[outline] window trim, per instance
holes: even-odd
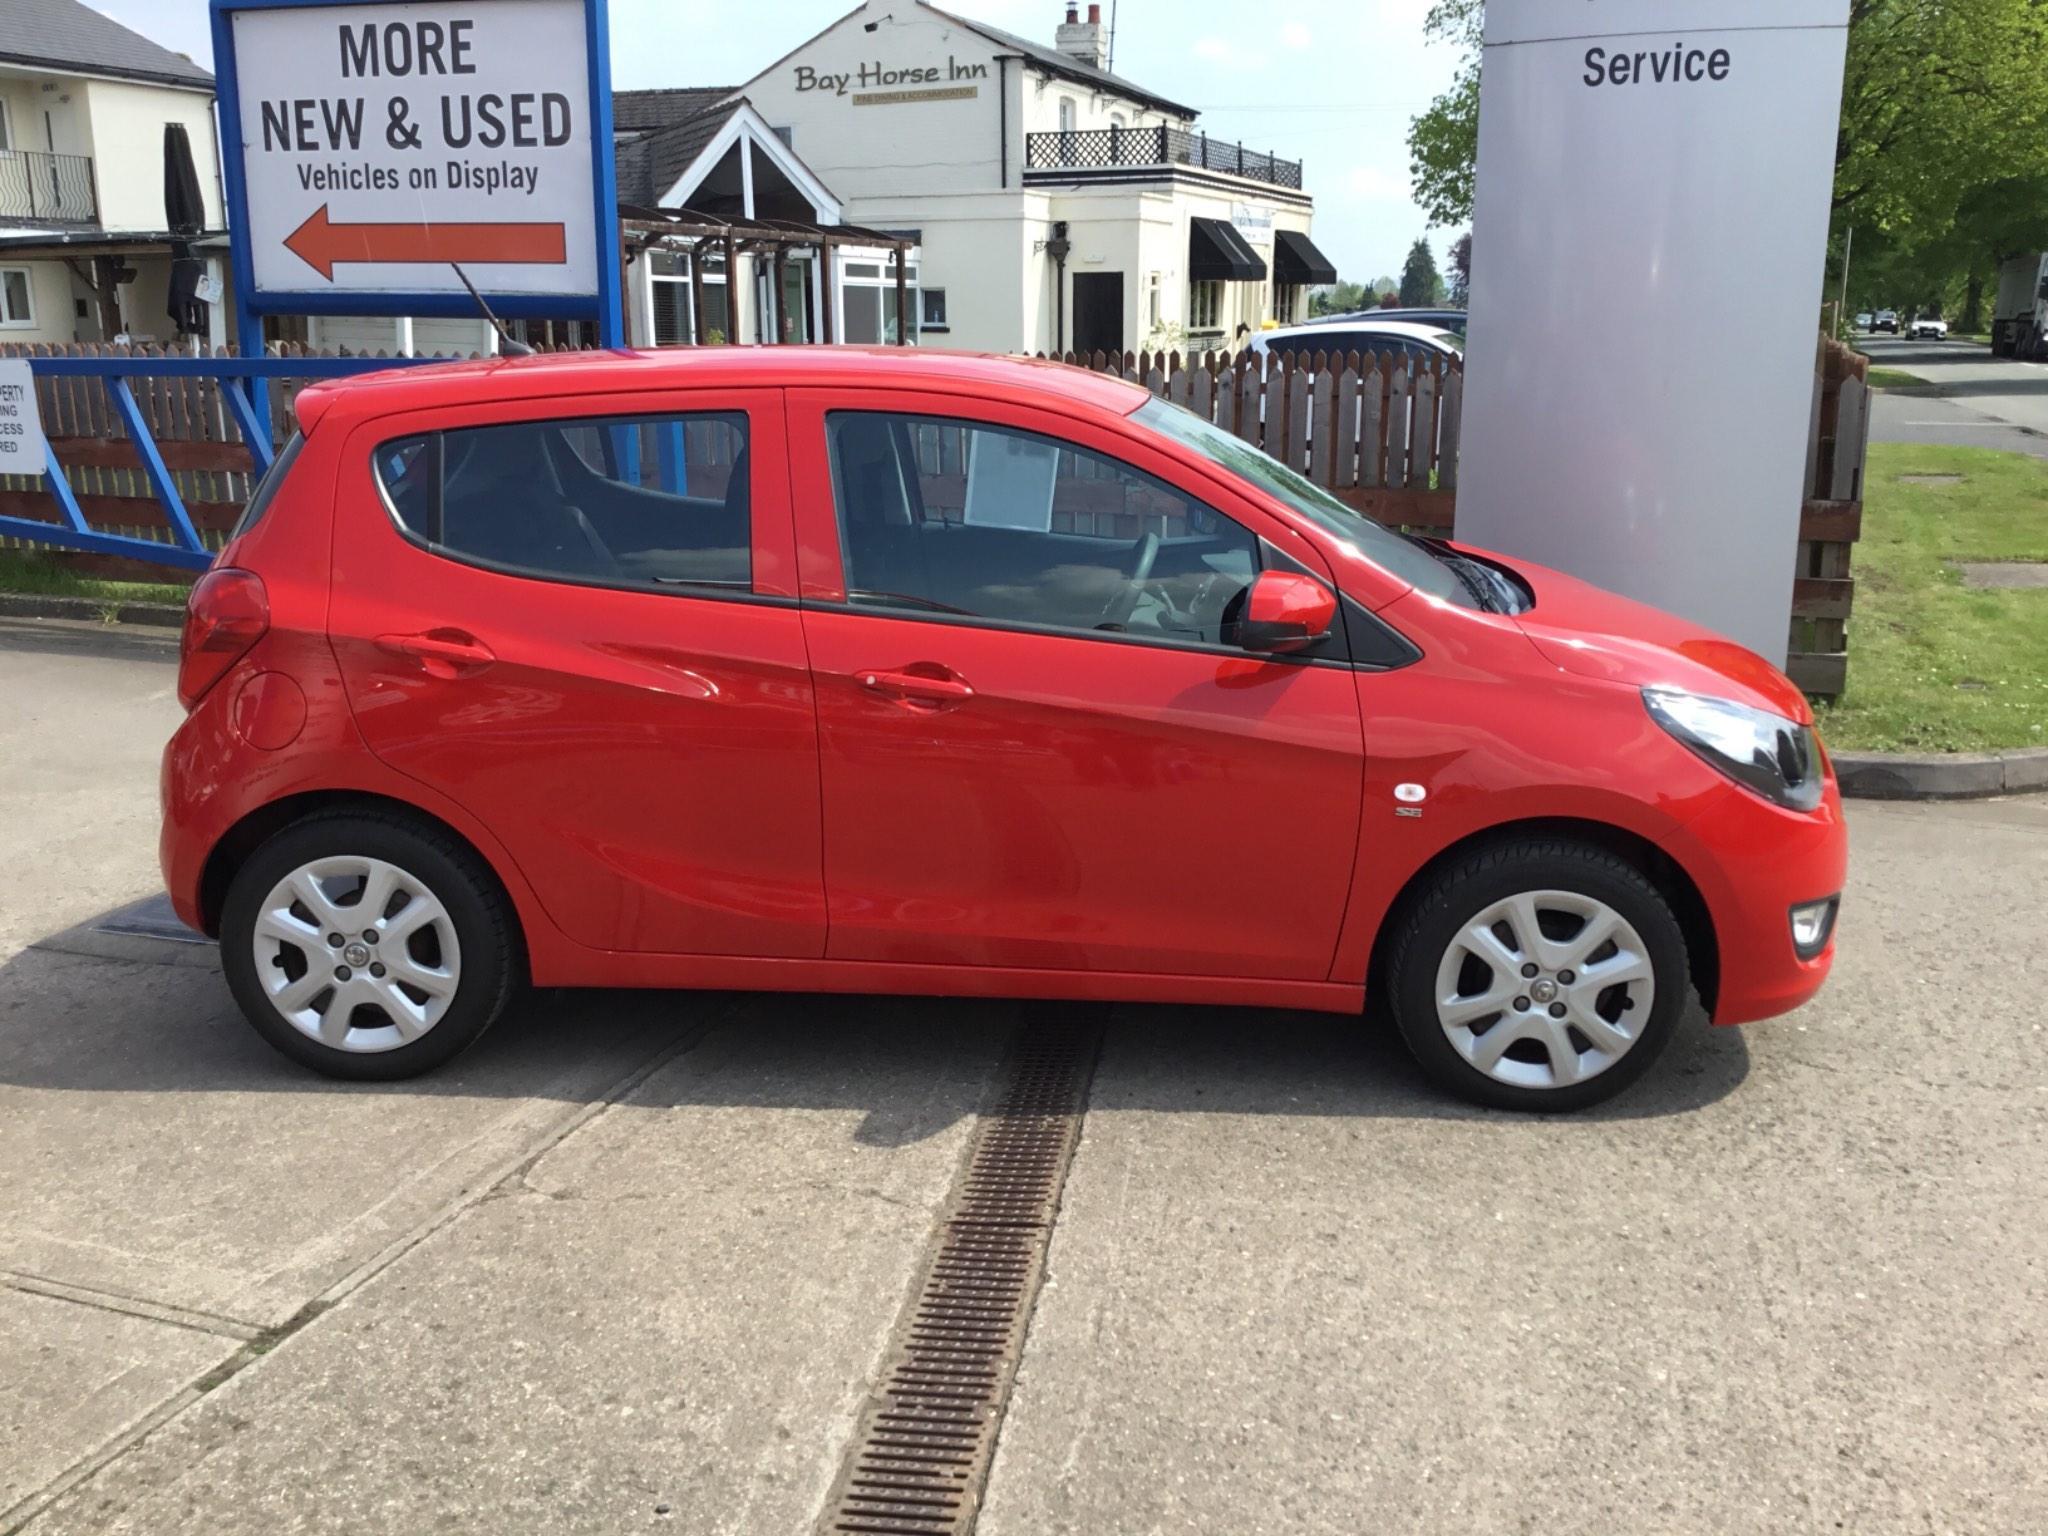
[[[35,329],[37,325],[33,266],[25,264],[8,264],[0,267],[0,329]],[[27,310],[26,318],[14,319],[7,314],[5,306],[5,276],[11,273],[21,273]]]
[[[683,411],[657,409],[572,416],[513,417],[449,425],[429,425],[387,436],[377,435],[368,445],[366,460],[371,483],[391,529],[406,543],[432,557],[495,574],[546,584],[676,598],[742,602],[796,608],[796,599],[756,590],[758,547],[750,514],[746,544],[749,570],[746,586],[714,582],[615,579],[600,575],[574,576],[499,561],[441,543],[444,530],[442,501],[445,476],[445,435],[452,431],[476,431],[507,427],[535,428],[554,425],[601,425],[626,422],[642,423],[677,416],[741,416],[746,422],[747,449],[752,447],[755,432],[754,413],[741,405]],[[436,539],[430,540],[413,531],[398,513],[377,459],[385,447],[419,436],[430,440],[435,472],[430,516]],[[752,457],[749,453],[749,503],[759,489]]]

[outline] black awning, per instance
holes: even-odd
[[[1331,284],[1337,282],[1337,272],[1334,266],[1304,233],[1281,229],[1275,231],[1274,265],[1276,281],[1287,284],[1316,285]]]
[[[1261,281],[1267,276],[1267,266],[1245,241],[1233,224],[1225,220],[1191,217],[1190,222],[1190,279],[1196,281]]]

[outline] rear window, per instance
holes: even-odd
[[[373,467],[393,519],[404,532],[436,553],[520,575],[610,585],[744,589],[751,587],[751,524],[747,416],[740,412],[703,412],[660,416],[527,422],[413,435],[388,441],[374,449]]]
[[[303,439],[296,430],[290,437],[254,490],[230,534],[230,539],[241,536],[257,525],[266,513],[299,454]]]

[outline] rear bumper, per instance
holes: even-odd
[[[1719,950],[1719,984],[1712,1016],[1714,1024],[1744,1024],[1790,1012],[1811,998],[1824,984],[1831,968],[1841,916],[1820,954],[1801,960],[1793,943],[1791,908],[1840,894],[1847,873],[1847,833],[1832,773],[1823,801],[1813,813],[1796,813],[1781,809],[1734,785],[1680,832],[1677,854],[1693,875],[1708,906]]]

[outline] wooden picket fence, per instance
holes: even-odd
[[[1391,353],[1261,355],[1246,353],[1067,353],[1062,361],[1134,380],[1275,456],[1358,510],[1390,526],[1449,536],[1454,527],[1463,379],[1460,364],[1416,366]],[[1787,671],[1810,694],[1837,696],[1846,677],[1848,622],[1854,594],[1849,555],[1860,531],[1869,406],[1866,358],[1824,337],[1818,351]],[[123,426],[98,379],[41,377],[37,384],[42,420],[87,520],[98,528],[168,541],[171,532]],[[252,488],[251,462],[212,380],[137,374],[133,391],[188,510],[208,543],[218,548]],[[0,476],[0,512],[49,521],[59,514],[38,477]],[[69,344],[48,346],[0,345],[0,356],[191,356],[160,347]],[[305,381],[285,379],[273,386],[273,427],[280,444],[294,427],[292,404]],[[284,347],[286,357],[337,355]]]
[[[37,376],[37,394],[42,424],[88,523],[101,530],[169,543],[172,531],[122,421],[98,378]],[[187,510],[208,546],[220,547],[253,488],[252,461],[213,379],[137,374],[131,377],[132,391]],[[74,344],[0,344],[0,357],[233,357],[236,349]],[[36,476],[0,476],[0,513],[45,521],[59,520],[57,505]],[[308,381],[286,377],[271,385],[273,449],[295,429],[294,401]],[[277,356],[338,356],[282,345]],[[33,541],[0,537],[0,547],[27,547]]]
[[[1227,353],[1065,353],[1060,361],[1129,379],[1209,420],[1296,469],[1355,509],[1389,525],[1448,536],[1453,522],[1463,385],[1462,366],[1456,360],[1417,366],[1392,353],[1324,353],[1262,354],[1248,350],[1233,357]]]
[[[1396,356],[1367,354],[1269,356],[1209,352],[1184,360],[1178,353],[1064,354],[1062,361],[1129,379],[1227,429],[1303,473],[1350,505],[1389,525],[1448,537],[1455,523],[1462,366],[1416,368]],[[1868,359],[1824,336],[1817,355],[1786,671],[1809,694],[1835,698],[1844,688],[1853,586],[1849,558],[1860,531],[1869,410]]]

